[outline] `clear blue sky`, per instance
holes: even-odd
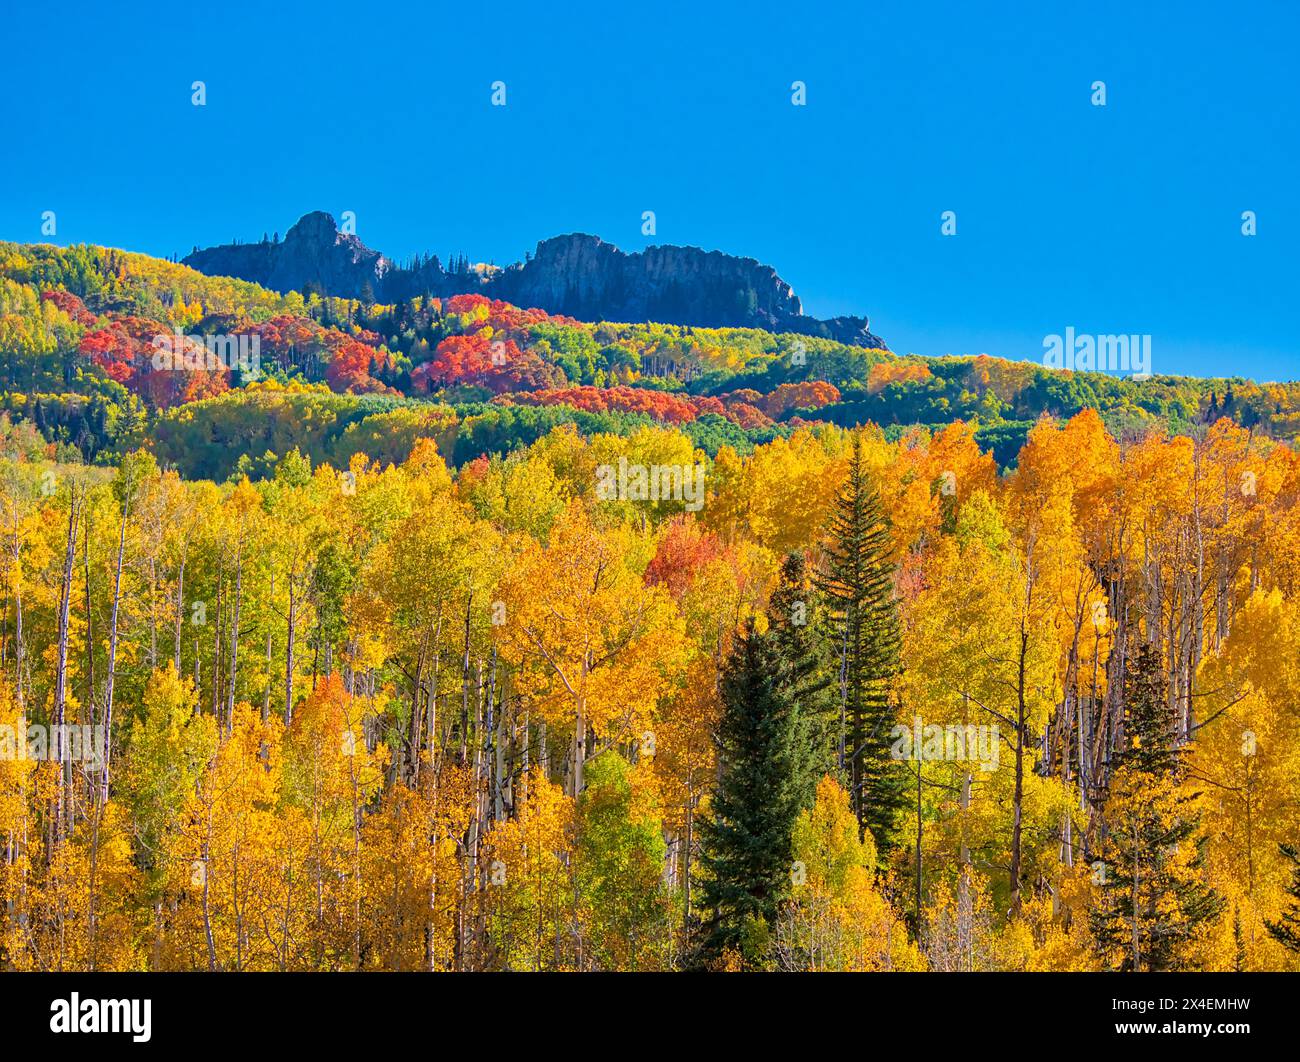
[[[630,250],[658,241],[716,248],[772,263],[816,316],[860,312],[897,352],[990,354],[1041,359],[1043,336],[1064,331],[1152,334],[1154,371],[1300,378],[1296,315],[1300,300],[1300,91],[1296,83],[1296,2],[1019,4],[929,3],[541,3],[90,4],[73,3],[9,5],[0,56],[0,239],[40,240],[40,212],[57,211],[59,243],[94,242],[161,254],[284,230],[307,210],[356,211],[360,238],[395,258],[425,250],[509,263],[549,235],[586,230]],[[508,107],[490,107],[490,83],[507,82]],[[1257,211],[1259,236],[1241,236],[1241,211]],[[642,210],[657,212],[657,238],[640,235]],[[958,236],[940,236],[942,211],[957,212]],[[790,83],[807,82],[808,106],[791,106]],[[207,82],[207,107],[190,105],[192,81]],[[1107,107],[1090,105],[1092,81],[1106,81]]]

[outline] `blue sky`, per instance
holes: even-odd
[[[1300,5],[1285,2],[1020,4],[924,3],[435,3],[110,5],[12,5],[0,65],[0,239],[40,240],[41,211],[57,212],[57,243],[96,242],[163,255],[287,228],[306,210],[354,211],[363,241],[397,259],[422,250],[509,263],[549,235],[586,230],[631,251],[657,241],[721,249],[771,263],[817,316],[859,312],[900,353],[986,353],[1041,360],[1044,336],[1055,332],[1151,334],[1155,372],[1300,378],[1294,310],[1300,305],[1300,120],[1294,58]],[[1258,236],[1241,236],[1241,211],[1257,212]],[[490,107],[490,84],[506,82],[508,106]],[[807,83],[807,107],[790,105],[792,81]],[[190,105],[192,81],[207,82],[207,106]],[[641,236],[642,211],[656,211],[657,237]],[[957,236],[940,236],[940,214],[957,213]],[[1107,106],[1090,104],[1093,81],[1106,82]]]

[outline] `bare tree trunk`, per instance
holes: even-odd
[[[1018,656],[1017,701],[1017,718],[1015,756],[1015,781],[1014,785],[1012,842],[1009,875],[1010,879],[1012,917],[1018,916],[1021,909],[1021,881],[1023,796],[1024,786],[1024,750],[1026,734],[1026,661],[1029,637],[1026,622],[1022,620],[1020,634],[1020,648]]]
[[[291,722],[293,707],[294,654],[295,646],[295,629],[297,618],[298,599],[292,574],[288,577],[289,597],[289,605],[287,621],[287,638],[285,680],[286,702],[284,718],[287,727]]]
[[[182,673],[182,621],[184,609],[184,579],[186,564],[186,557],[183,553],[178,569],[175,605],[174,632],[174,660],[175,668],[178,678]]]
[[[112,723],[115,670],[118,639],[118,621],[125,542],[125,535],[129,510],[129,496],[123,500],[123,511],[119,534],[119,546],[115,572],[114,591],[111,613],[109,655],[107,669],[104,717],[104,751],[101,781],[101,801],[106,803],[108,798],[112,744]]]
[[[264,722],[269,716],[271,690],[273,685],[272,676],[273,653],[271,624],[268,620],[266,639],[266,682],[264,690],[264,701],[261,715]],[[270,580],[270,600],[274,600],[274,575],[272,574]]]
[[[212,619],[214,629],[213,648],[214,657],[213,661],[211,707],[214,719],[220,727],[221,683],[222,670],[220,657],[222,646],[221,620],[224,602],[223,598],[224,554],[219,551],[215,604]]]
[[[91,538],[90,507],[86,504],[84,511],[83,555],[86,620],[86,656],[87,666],[86,699],[89,717],[87,721],[93,729],[96,714],[95,707],[94,633],[93,626],[92,593],[90,552]]]
[[[64,740],[66,717],[70,608],[80,512],[76,491],[74,487],[70,507],[59,607],[57,658],[53,709],[54,737],[50,753],[60,770],[60,784],[55,821],[55,833],[60,839],[66,826],[68,794],[70,787],[70,760],[65,754]]]
[[[237,676],[240,614],[242,599],[242,568],[243,526],[241,521],[240,534],[237,545],[235,575],[235,585],[231,631],[229,686],[227,700],[227,733],[233,727],[233,713],[235,705]]]

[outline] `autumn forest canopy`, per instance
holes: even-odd
[[[470,294],[386,304],[265,288],[123,250],[0,243],[0,968],[11,970],[854,970],[1300,970],[1300,384],[1060,371],[986,356],[927,358],[766,330],[577,320]]]

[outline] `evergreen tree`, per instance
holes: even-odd
[[[812,584],[803,552],[790,552],[783,562],[780,582],[771,599],[767,613],[786,684],[798,718],[796,782],[798,786],[800,808],[812,807],[818,784],[825,774],[835,774],[839,724],[839,710],[835,686],[835,663],[831,656],[823,594]]]
[[[704,959],[712,963],[728,952],[738,953],[747,965],[766,964],[772,931],[781,903],[788,897],[792,881],[792,830],[800,813],[814,806],[818,781],[833,769],[836,716],[832,662],[827,651],[821,594],[812,586],[803,553],[793,552],[783,562],[781,580],[768,605],[768,630],[760,633],[751,626],[735,646],[722,674],[723,714],[717,737],[720,781],[713,798],[713,820],[702,824],[703,863],[708,876],[702,886],[704,907],[713,911],[702,949]]]
[[[906,774],[890,755],[889,734],[895,724],[892,685],[899,670],[900,631],[893,585],[889,519],[864,467],[861,435],[855,432],[847,479],[833,514],[819,584],[829,600],[834,627],[842,709],[840,760],[846,771],[854,811],[861,826],[870,829],[882,858],[895,843],[897,818],[906,801]]]
[[[1266,921],[1266,927],[1270,935],[1290,951],[1300,952],[1300,850],[1293,846],[1284,844],[1279,846],[1282,853],[1293,865],[1292,879],[1286,890],[1292,901],[1277,922]]]
[[[699,958],[708,966],[735,954],[752,967],[766,964],[775,917],[791,886],[793,826],[801,809],[800,722],[782,669],[775,634],[757,631],[752,620],[744,633],[738,636],[721,674],[722,711],[717,734],[719,780],[712,799],[712,818],[701,822],[702,907],[713,912],[703,929]]]
[[[1110,759],[1113,770],[1105,799],[1099,859],[1094,864],[1099,894],[1091,916],[1092,934],[1104,962],[1119,970],[1167,971],[1187,968],[1189,947],[1201,929],[1220,915],[1225,901],[1202,880],[1204,838],[1199,835],[1198,793],[1185,793],[1181,787],[1186,775],[1182,752],[1175,742],[1175,721],[1168,702],[1166,681],[1156,649],[1144,644],[1124,671],[1123,742]]]

